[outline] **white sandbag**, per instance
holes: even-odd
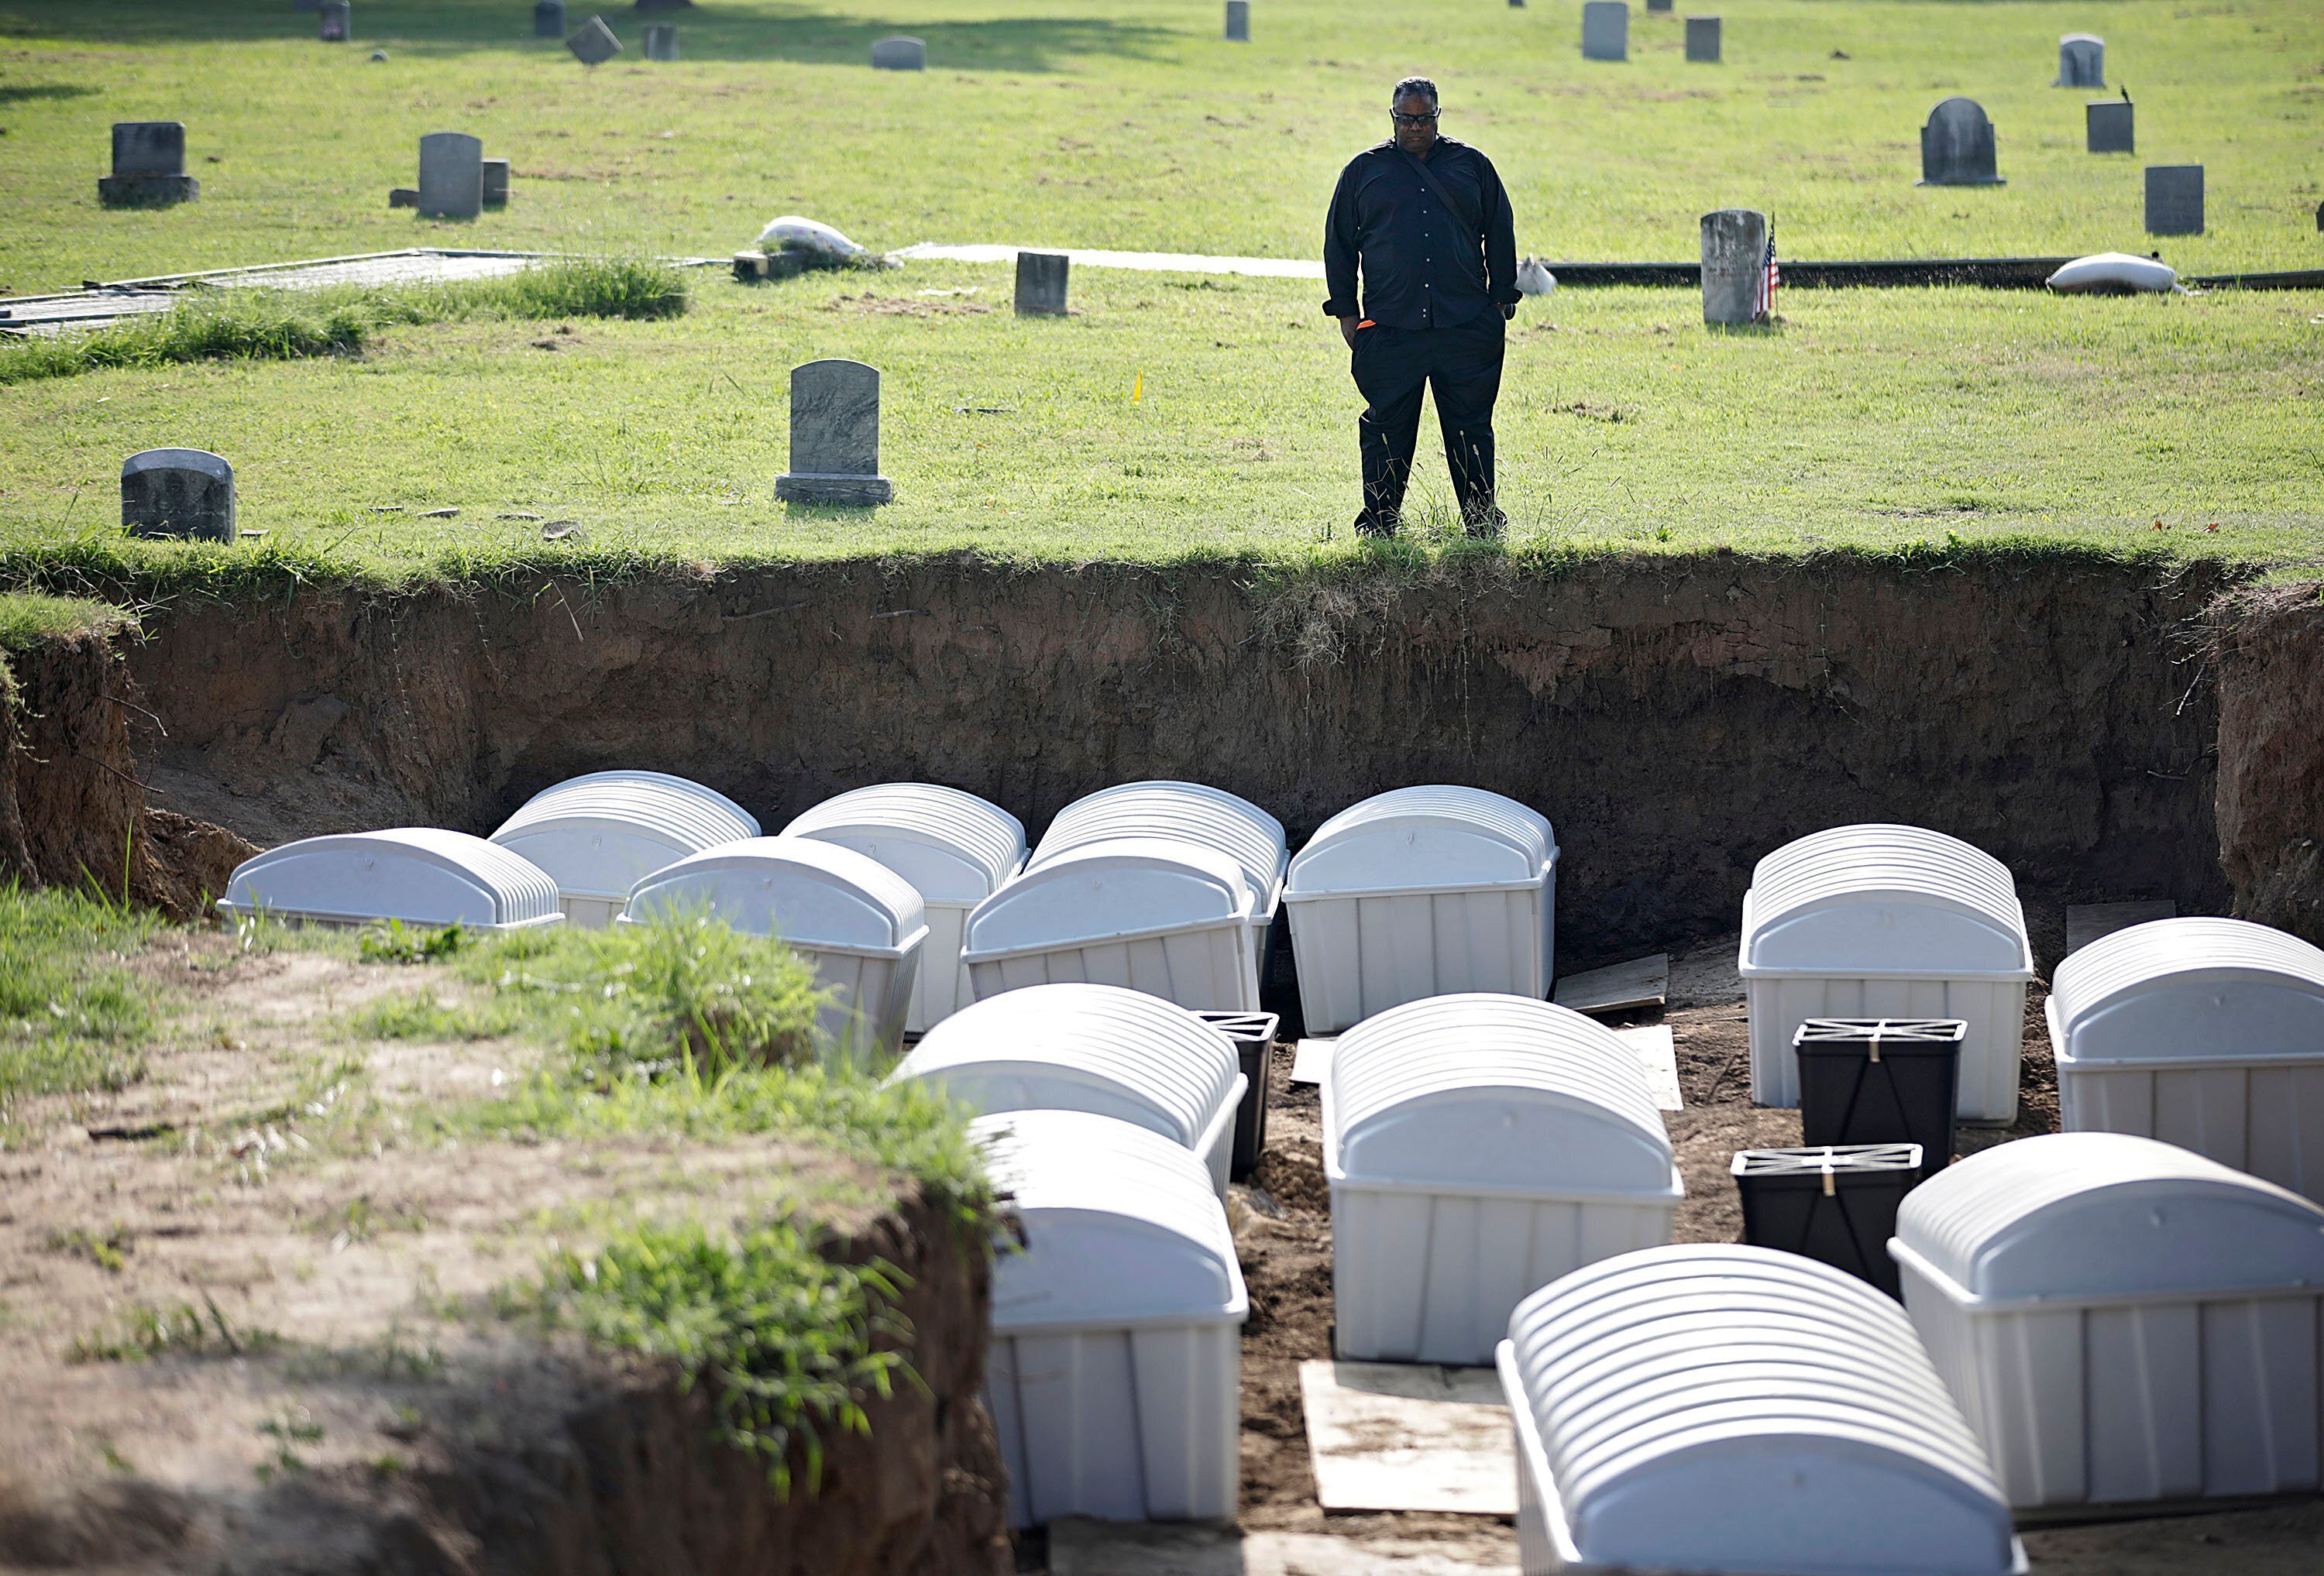
[[[2174,269],[2154,258],[2116,253],[2107,253],[2078,258],[2061,266],[2045,281],[2050,289],[2064,293],[2139,291],[2167,292],[2178,290]]]
[[[762,252],[773,253],[804,251],[840,258],[865,255],[867,250],[831,226],[797,215],[779,217],[770,221],[759,236],[757,245]]]
[[[1516,276],[1516,287],[1523,296],[1546,296],[1557,288],[1556,277],[1541,260],[1530,256],[1520,261]]]

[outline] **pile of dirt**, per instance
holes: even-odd
[[[884,1197],[891,1184],[860,1161],[770,1138],[701,1142],[650,1135],[576,1141],[411,1144],[401,1138],[411,1101],[480,1097],[525,1072],[531,1052],[512,1041],[348,1043],[341,1015],[390,990],[459,988],[431,974],[306,953],[245,954],[230,935],[171,932],[134,965],[191,1003],[150,1053],[148,1079],[118,1097],[20,1111],[38,1146],[0,1154],[0,1364],[11,1388],[0,1418],[0,1568],[293,1573],[721,1571],[871,1576],[902,1571],[984,1576],[1008,1569],[1002,1468],[981,1394],[989,1327],[990,1258],[931,1200]],[[641,1212],[740,1224],[772,1199],[828,1222],[827,1258],[893,1266],[910,1380],[864,1398],[865,1429],[825,1426],[818,1491],[779,1494],[762,1461],[723,1442],[708,1387],[687,1388],[676,1364],[584,1343],[495,1304],[554,1249]]]

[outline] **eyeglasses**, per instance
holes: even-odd
[[[1391,117],[1396,124],[1406,125],[1417,125],[1434,123],[1440,118],[1441,111],[1434,110],[1416,115],[1391,110]]]

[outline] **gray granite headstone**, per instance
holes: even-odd
[[[776,497],[788,501],[865,505],[889,502],[894,494],[891,483],[879,473],[880,373],[874,367],[842,359],[825,359],[795,367],[790,375],[790,470],[776,479]]]
[[[488,159],[482,160],[482,206],[486,208],[504,207],[508,203],[512,164],[509,159]]]
[[[1582,54],[1585,60],[1620,61],[1627,60],[1628,7],[1626,0],[1587,0],[1582,9]]]
[[[1230,41],[1250,41],[1250,0],[1225,0],[1225,39]]]
[[[2135,106],[2125,100],[2090,101],[2086,106],[2087,152],[2094,153],[2135,152]]]
[[[483,159],[481,140],[466,133],[446,132],[427,134],[420,139],[418,211],[422,217],[475,218],[483,205]]]
[[[2102,39],[2089,33],[2070,33],[2061,36],[2058,76],[2052,87],[2076,88],[2104,88],[2104,43]]]
[[[649,24],[644,31],[644,54],[647,61],[673,62],[678,60],[678,27],[675,23]]]
[[[1690,15],[1685,20],[1685,60],[1690,62],[1705,63],[1720,63],[1721,60],[1722,19],[1719,16]]]
[[[2204,166],[2198,165],[2151,166],[2145,169],[2145,228],[2149,234],[2160,235],[2200,235],[2205,230]]]
[[[184,128],[181,122],[116,122],[112,128],[112,172],[98,180],[100,202],[108,207],[158,206],[191,199],[198,196],[198,182],[184,171]]]
[[[602,16],[594,16],[567,40],[568,50],[586,66],[593,67],[612,59],[622,51],[622,45]]]
[[[1014,306],[1017,316],[1066,316],[1069,258],[1066,254],[1019,251],[1017,257]]]
[[[566,10],[564,0],[538,0],[533,8],[533,32],[536,38],[560,38],[564,36],[566,23]]]
[[[1651,14],[1668,14],[1674,11],[1674,0],[1646,0],[1646,11]]]
[[[192,448],[161,448],[133,455],[124,464],[121,475],[123,523],[131,535],[152,538],[189,538],[229,541],[236,539],[235,485],[231,465],[217,455]]]
[[[1702,281],[1704,322],[1711,325],[1742,325],[1757,321],[1768,226],[1766,215],[1755,209],[1725,209],[1707,213],[1701,217]]]
[[[319,8],[318,37],[323,41],[346,41],[351,35],[351,6],[348,0],[324,0]]]
[[[926,64],[926,47],[923,41],[913,37],[899,35],[875,41],[871,49],[871,66],[876,69],[906,70],[924,70]]]
[[[1995,128],[1981,106],[1964,97],[1953,97],[1937,106],[1922,129],[1923,185],[1997,185],[2006,183],[1997,174]]]

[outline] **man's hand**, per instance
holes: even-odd
[[[1337,319],[1344,341],[1352,349],[1360,319],[1354,316],[1346,316]]]
[[[1505,321],[1513,320],[1517,307],[1516,303],[1504,304],[1501,309]]]

